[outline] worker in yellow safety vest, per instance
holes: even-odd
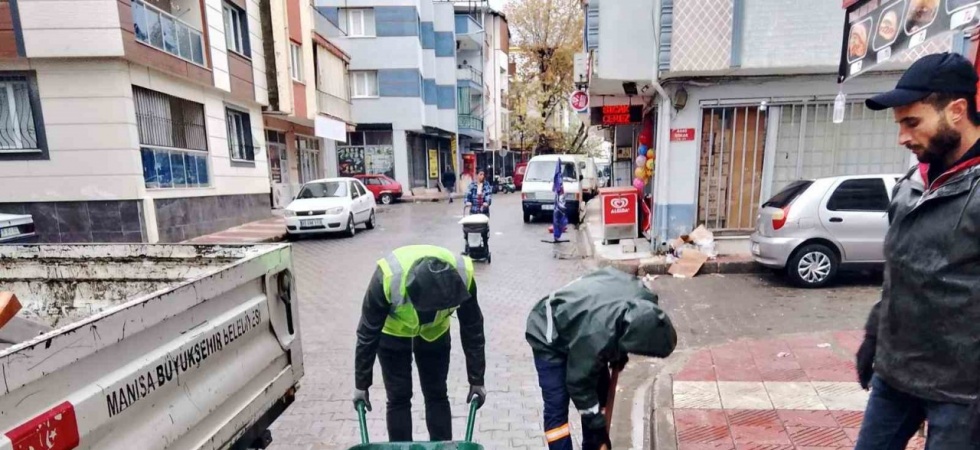
[[[427,429],[432,441],[452,441],[452,428],[447,383],[450,359],[450,317],[454,312],[458,314],[461,341],[466,359],[467,374],[470,387],[466,402],[475,401],[481,407],[487,398],[484,386],[485,362],[485,341],[482,313],[477,301],[477,289],[471,260],[440,247],[427,245],[415,245],[397,249],[384,259],[379,260],[363,301],[355,354],[355,405],[362,403],[371,410],[368,391],[373,382],[373,369],[376,355],[380,361],[387,399],[387,424],[389,439],[393,442],[412,442],[412,359],[414,353],[425,403]]]

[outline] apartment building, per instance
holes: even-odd
[[[605,128],[617,162],[619,185],[628,182],[643,126],[652,127],[651,145],[656,156],[653,186],[655,244],[686,233],[699,224],[732,235],[747,235],[754,227],[759,205],[793,180],[814,177],[876,173],[904,173],[911,163],[908,152],[896,145],[897,128],[888,112],[872,112],[863,106],[863,98],[894,87],[900,70],[923,53],[947,51],[957,46],[953,35],[938,37],[907,54],[894,57],[888,71],[872,70],[839,86],[837,78],[845,14],[839,3],[784,0],[646,0],[638,2],[588,0],[584,6],[589,67],[586,83],[591,97],[591,125]],[[847,95],[845,123],[832,124],[833,101],[841,90]],[[605,114],[625,111],[630,114]]]
[[[351,56],[342,46],[344,33],[308,1],[298,0],[272,0],[263,4],[268,8],[265,40],[266,70],[269,93],[269,104],[263,113],[273,208],[283,208],[297,194],[302,183],[337,174],[336,156],[338,147],[346,144],[348,128],[352,125],[348,67]]]
[[[260,0],[103,0],[75,1],[18,0],[0,2],[0,195],[0,212],[32,214],[42,242],[179,242],[270,215],[269,176],[261,107],[269,102]]]
[[[365,173],[385,174],[394,178],[407,188],[437,187],[443,167],[457,167],[453,150],[457,129],[457,101],[455,15],[453,2],[425,0],[316,0],[316,7],[325,18],[340,29],[342,36],[334,40],[349,53],[353,131],[348,132],[346,144],[337,146],[336,172],[343,176]]]
[[[461,151],[463,163],[461,172],[464,177],[473,177],[475,168],[492,169],[494,173],[503,175],[513,168],[514,155],[509,155],[509,112],[507,104],[507,97],[509,90],[509,48],[510,35],[506,17],[492,8],[488,1],[466,0],[457,0],[455,10],[458,124],[459,133],[458,147]]]

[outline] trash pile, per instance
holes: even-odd
[[[691,278],[697,275],[703,265],[709,260],[715,259],[718,255],[713,234],[702,225],[689,233],[669,242],[669,252],[666,260],[671,266],[667,272],[678,278]]]

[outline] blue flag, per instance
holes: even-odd
[[[555,241],[559,240],[568,222],[566,213],[565,194],[563,186],[562,161],[559,159],[557,163],[553,181],[553,191],[555,194],[555,200],[553,218],[553,235]]]

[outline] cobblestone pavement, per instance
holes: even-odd
[[[363,293],[377,260],[396,247],[412,244],[433,244],[455,249],[462,248],[462,235],[458,221],[463,206],[459,203],[398,204],[378,214],[379,230],[361,232],[353,239],[327,237],[301,240],[294,245],[294,261],[301,304],[301,326],[306,372],[295,402],[273,426],[273,449],[345,449],[358,443],[358,425],[349,399],[353,389],[353,349]],[[476,263],[479,298],[486,320],[488,402],[478,415],[475,439],[489,449],[540,449],[545,447],[541,427],[541,401],[530,352],[523,335],[527,310],[540,298],[591,269],[591,261],[554,259],[551,246],[540,241],[548,238],[547,223],[522,224],[519,195],[496,195],[491,224],[492,265]],[[706,276],[685,280],[662,278],[654,282],[665,308],[676,324],[682,348],[710,345],[745,336],[763,336],[794,332],[860,328],[871,303],[878,297],[880,282],[859,276],[840,288],[818,291],[800,291],[771,276]],[[614,448],[624,449],[647,437],[646,425],[632,425],[631,419],[646,421],[646,391],[664,362],[635,357],[621,377],[613,429]],[[453,358],[450,373],[450,395],[454,408],[454,435],[462,437],[465,427],[464,401],[467,390],[464,360],[454,328]],[[371,441],[385,441],[384,396],[379,367],[375,368],[375,383],[370,392],[374,409],[368,416]],[[416,382],[414,405],[415,438],[426,439],[421,394]]]

